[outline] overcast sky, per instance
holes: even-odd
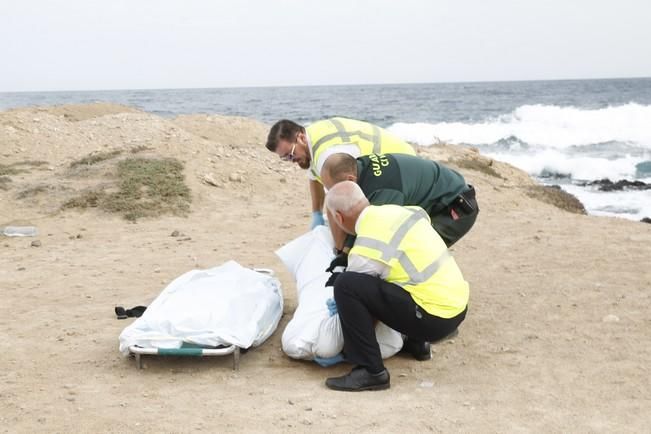
[[[651,0],[331,0],[327,1],[287,0],[0,0],[0,91],[121,89],[433,82],[626,77],[651,76]]]

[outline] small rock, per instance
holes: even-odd
[[[617,322],[621,319],[619,317],[613,314],[611,314],[604,316],[602,319],[603,322],[611,323],[613,322]]]
[[[240,183],[244,181],[244,179],[242,175],[238,173],[231,173],[229,176],[229,180],[233,182],[240,182]]]
[[[21,267],[17,268],[17,271],[24,271],[27,269],[24,267]]]
[[[428,381],[424,381],[420,383],[420,387],[425,388],[431,388],[435,385],[431,382]]]
[[[284,178],[280,178],[279,182],[284,184],[287,183],[287,179],[283,177]]]
[[[177,230],[175,230],[169,235],[172,237],[178,237],[180,234],[181,233]]]
[[[39,240],[35,240],[31,242],[31,246],[34,247],[41,247],[42,245],[41,241]]]
[[[201,179],[204,183],[217,187],[222,187],[223,185],[214,178],[213,174],[209,173],[204,175],[203,175]]]
[[[312,411],[312,407],[307,407],[306,406],[305,411]]]
[[[294,405],[294,403],[291,399],[287,399],[289,400],[287,401],[289,405]]]

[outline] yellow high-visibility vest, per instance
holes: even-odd
[[[338,145],[349,144],[356,145],[360,152],[359,156],[365,156],[373,153],[377,154],[396,153],[416,155],[413,147],[403,140],[384,129],[370,123],[338,117],[334,117],[316,122],[306,127],[306,132],[312,145],[312,158],[310,170],[319,182],[322,181],[317,169],[320,157],[325,150]]]
[[[469,287],[455,261],[449,253],[443,240],[430,225],[430,218],[422,208],[391,205],[374,206],[370,205],[361,215],[356,225],[357,237],[349,254],[355,254],[387,264],[390,270],[386,280],[399,286],[408,291],[416,303],[431,315],[443,318],[451,318],[459,314],[466,308],[469,297]]]

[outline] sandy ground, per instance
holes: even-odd
[[[166,119],[117,106],[93,105],[0,112],[0,162],[4,165],[26,160],[46,160],[47,164],[13,176],[0,193],[0,227],[13,222],[38,226],[37,238],[0,238],[0,353],[0,429],[5,432],[632,432],[649,432],[651,420],[651,269],[651,226],[643,223],[568,213],[527,194],[533,184],[524,173],[501,163],[492,164],[499,177],[477,170],[459,169],[476,188],[482,213],[473,229],[452,251],[472,289],[469,313],[456,339],[436,345],[433,360],[421,363],[399,355],[385,362],[393,377],[390,391],[341,394],[324,388],[325,377],[348,372],[346,364],[326,369],[287,358],[280,349],[280,335],[296,306],[296,287],[273,251],[308,230],[309,200],[305,173],[263,149],[267,126],[247,119],[200,115]],[[279,329],[266,343],[242,356],[240,371],[231,371],[231,358],[146,358],[144,371],[118,352],[118,334],[131,320],[117,321],[112,307],[148,304],[171,280],[190,269],[217,266],[231,258],[246,266],[273,268],[282,281],[286,303]],[[145,145],[150,153],[182,159],[193,199],[189,216],[128,221],[99,211],[57,210],[64,199],[86,181],[68,172],[70,162],[90,153]],[[472,151],[438,146],[420,150],[421,156],[445,161],[486,160]],[[49,186],[45,192],[19,200],[19,192],[38,185]],[[208,175],[218,186],[201,181]],[[184,237],[169,236],[177,229]]]

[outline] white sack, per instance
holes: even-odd
[[[143,315],[123,330],[119,337],[120,351],[126,355],[130,345],[159,348],[178,348],[185,342],[214,347],[222,345],[228,346],[233,345],[243,348],[260,345],[275,331],[283,311],[283,300],[280,282],[274,277],[242,267],[236,261],[230,261],[220,266],[204,270],[193,270],[182,275],[169,284],[148,307]]]
[[[324,287],[331,273],[325,271],[334,257],[332,252],[334,243],[329,229],[325,226],[318,227],[288,243],[275,252],[295,278],[298,292],[298,305],[293,317],[286,326],[282,336],[282,349],[291,358],[312,360],[316,357],[329,358],[339,354],[343,348],[343,337],[338,315],[329,316],[326,300],[333,297],[333,286]],[[403,342],[400,334],[379,321],[376,327],[376,335],[383,358],[387,358],[397,353],[402,347]]]

